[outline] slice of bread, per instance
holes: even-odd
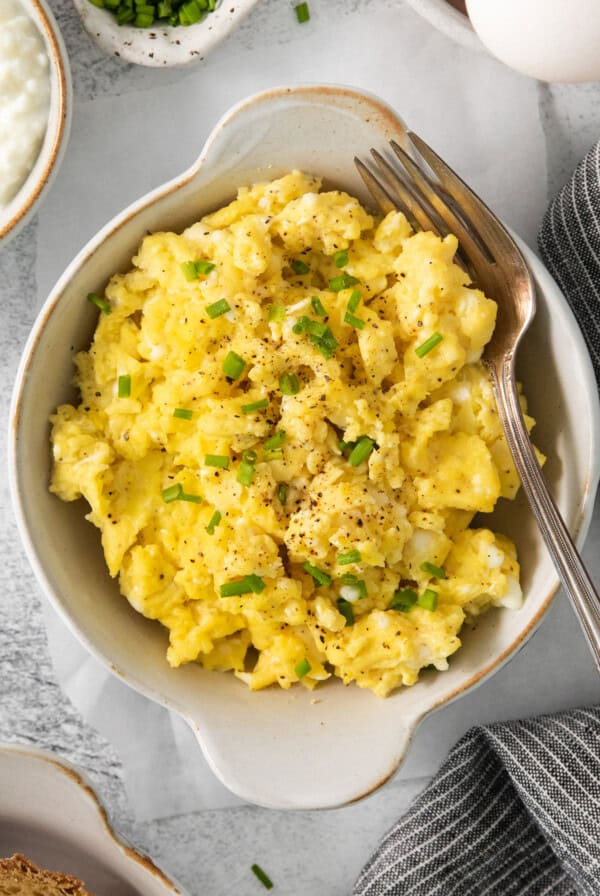
[[[0,896],[93,896],[84,887],[83,883],[76,878],[62,873],[42,870],[20,854],[16,854],[8,859],[0,860]]]

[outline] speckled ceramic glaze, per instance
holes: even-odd
[[[21,0],[25,12],[35,22],[41,33],[49,59],[50,95],[50,104],[47,130],[37,159],[29,175],[13,199],[5,208],[0,210],[0,248],[30,219],[37,209],[58,170],[67,144],[70,127],[72,99],[71,79],[67,54],[57,25],[46,0]]]
[[[132,63],[156,67],[182,66],[201,61],[209,51],[228,35],[256,4],[259,0],[221,0],[215,11],[207,16],[203,21],[191,26],[159,26],[147,28],[137,28],[129,25],[119,26],[113,14],[92,4],[87,0],[73,0],[85,28],[94,41],[107,53]]]
[[[15,853],[21,853],[41,867],[73,875],[84,881],[86,888],[98,896],[184,896],[184,891],[173,883],[151,860],[127,844],[112,830],[105,811],[93,789],[77,769],[46,752],[0,743],[0,858],[9,857]]]
[[[27,553],[44,592],[84,645],[129,685],[182,715],[189,722],[210,765],[226,786],[246,800],[272,807],[329,807],[356,800],[378,787],[394,773],[405,756],[415,727],[430,711],[467,692],[501,666],[524,643],[542,617],[559,585],[526,501],[501,502],[490,524],[514,538],[520,554],[525,602],[520,611],[494,610],[484,615],[473,629],[465,629],[462,647],[445,673],[425,672],[418,684],[382,700],[368,692],[332,679],[313,693],[299,687],[286,691],[273,688],[253,694],[231,675],[207,672],[194,663],[173,671],[164,660],[168,634],[157,624],[144,619],[131,608],[107,573],[97,530],[83,521],[84,503],[65,504],[48,493],[48,475],[51,462],[48,417],[59,403],[72,399],[73,351],[88,347],[98,314],[84,298],[89,291],[102,291],[112,272],[125,269],[147,231],[182,229],[233,198],[238,186],[276,177],[296,167],[322,175],[326,184],[341,187],[369,201],[351,160],[355,154],[366,157],[372,145],[383,150],[390,138],[405,142],[404,124],[394,111],[375,98],[352,89],[316,86],[273,89],[240,103],[219,122],[192,169],[138,201],[105,226],[69,266],[44,305],[23,355],[13,400],[10,474],[15,510]],[[519,375],[525,383],[532,413],[537,417],[536,442],[549,457],[545,471],[552,491],[580,545],[588,528],[599,474],[600,430],[597,392],[589,358],[569,307],[551,277],[529,248],[522,247],[539,289],[539,312],[520,352]]]

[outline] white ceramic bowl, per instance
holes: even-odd
[[[67,54],[57,25],[46,0],[20,0],[25,11],[38,27],[43,38],[49,60],[50,82],[50,105],[47,130],[37,160],[23,185],[10,203],[0,211],[0,246],[4,245],[34,214],[47,191],[60,165],[67,144],[70,127],[72,100],[71,78]]]
[[[203,21],[191,26],[180,26],[172,27],[159,25],[149,28],[138,28],[128,25],[120,26],[112,13],[105,9],[98,8],[87,0],[73,0],[85,28],[93,40],[107,53],[132,63],[154,67],[183,66],[201,61],[211,49],[224,39],[252,9],[259,0],[236,0],[232,2],[222,0],[213,13],[207,15]]]
[[[146,856],[140,853],[115,834],[109,823],[107,813],[90,784],[76,768],[46,752],[7,744],[0,744],[0,859],[20,852],[41,867],[74,875],[84,881],[88,889],[98,896],[184,896],[183,890],[177,886]]]
[[[400,765],[417,724],[427,713],[469,690],[504,663],[535,629],[559,584],[524,499],[499,507],[493,522],[516,541],[521,556],[525,602],[521,611],[489,611],[464,637],[464,645],[443,674],[425,673],[418,684],[382,700],[359,688],[331,680],[314,693],[301,688],[250,692],[230,674],[210,673],[192,664],[174,671],[165,663],[166,631],[135,613],[107,575],[97,530],[83,521],[84,503],[65,504],[48,493],[50,458],[48,417],[59,403],[75,398],[71,384],[73,352],[88,347],[98,314],[84,298],[89,291],[102,291],[111,273],[125,269],[147,231],[182,229],[233,198],[238,186],[281,175],[295,167],[323,175],[326,184],[336,185],[368,200],[352,161],[354,153],[366,157],[371,146],[383,148],[391,137],[404,142],[404,126],[394,111],[375,98],[352,89],[313,86],[274,89],[240,103],[219,122],[191,170],[136,202],[100,231],[69,266],[47,300],[34,327],[22,359],[13,400],[10,476],[16,514],[28,556],[44,592],[83,644],[111,670],[143,694],[183,715],[194,731],[208,761],[224,784],[244,799],[267,806],[304,808],[333,806],[356,800],[382,784]],[[599,473],[600,437],[598,398],[589,357],[571,312],[553,280],[530,250],[523,248],[539,287],[539,312],[522,348],[520,371],[537,422],[536,441],[550,458],[545,471],[556,499],[580,545],[588,527]]]

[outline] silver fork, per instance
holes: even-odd
[[[499,304],[495,330],[482,358],[489,372],[504,433],[526,495],[564,587],[573,604],[599,671],[600,667],[600,598],[587,572],[547,486],[533,449],[520,408],[515,371],[515,359],[517,348],[535,313],[535,287],[523,256],[509,233],[484,203],[438,155],[416,134],[408,131],[407,136],[417,153],[418,163],[395,140],[390,143],[394,164],[372,149],[374,174],[360,159],[355,158],[355,164],[368,189],[382,211],[401,210],[416,229],[430,230],[442,236],[453,232],[459,241],[458,261],[468,270],[474,283]]]

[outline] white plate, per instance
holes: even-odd
[[[0,743],[0,858],[9,857],[15,853],[21,853],[41,867],[73,875],[83,880],[87,889],[97,896],[185,896],[184,891],[173,883],[150,859],[126,843],[111,828],[105,811],[93,789],[80,772],[70,765],[43,751]]]
[[[48,419],[58,404],[72,398],[73,352],[88,347],[98,315],[84,297],[91,291],[101,292],[112,272],[126,269],[146,231],[179,230],[233,198],[238,186],[279,176],[295,167],[323,175],[326,184],[338,186],[368,200],[352,161],[355,154],[366,158],[372,145],[384,149],[391,138],[404,142],[404,125],[396,113],[376,98],[349,88],[316,86],[273,89],[238,104],[219,122],[192,169],[136,202],[103,228],[68,267],[44,305],[26,347],[17,378],[13,402],[10,480],[19,527],[31,564],[46,595],[83,645],[133,688],[181,714],[189,722],[210,765],[225,785],[244,799],[267,806],[303,808],[333,806],[353,801],[375,789],[392,775],[404,757],[416,726],[430,711],[463,694],[499,668],[535,629],[558,587],[558,580],[525,500],[502,502],[492,522],[516,541],[520,553],[525,600],[522,610],[489,611],[466,636],[447,673],[425,673],[415,687],[400,690],[384,701],[359,688],[330,681],[313,693],[301,688],[250,692],[230,674],[210,673],[193,664],[173,671],[165,662],[166,630],[136,614],[108,576],[97,530],[83,522],[84,503],[65,504],[48,493],[48,474],[51,462]],[[539,287],[539,312],[520,352],[520,370],[537,424],[535,440],[549,457],[545,472],[560,508],[580,545],[588,528],[599,474],[600,452],[600,417],[596,384],[584,342],[567,303],[545,268],[529,249],[524,250]]]

